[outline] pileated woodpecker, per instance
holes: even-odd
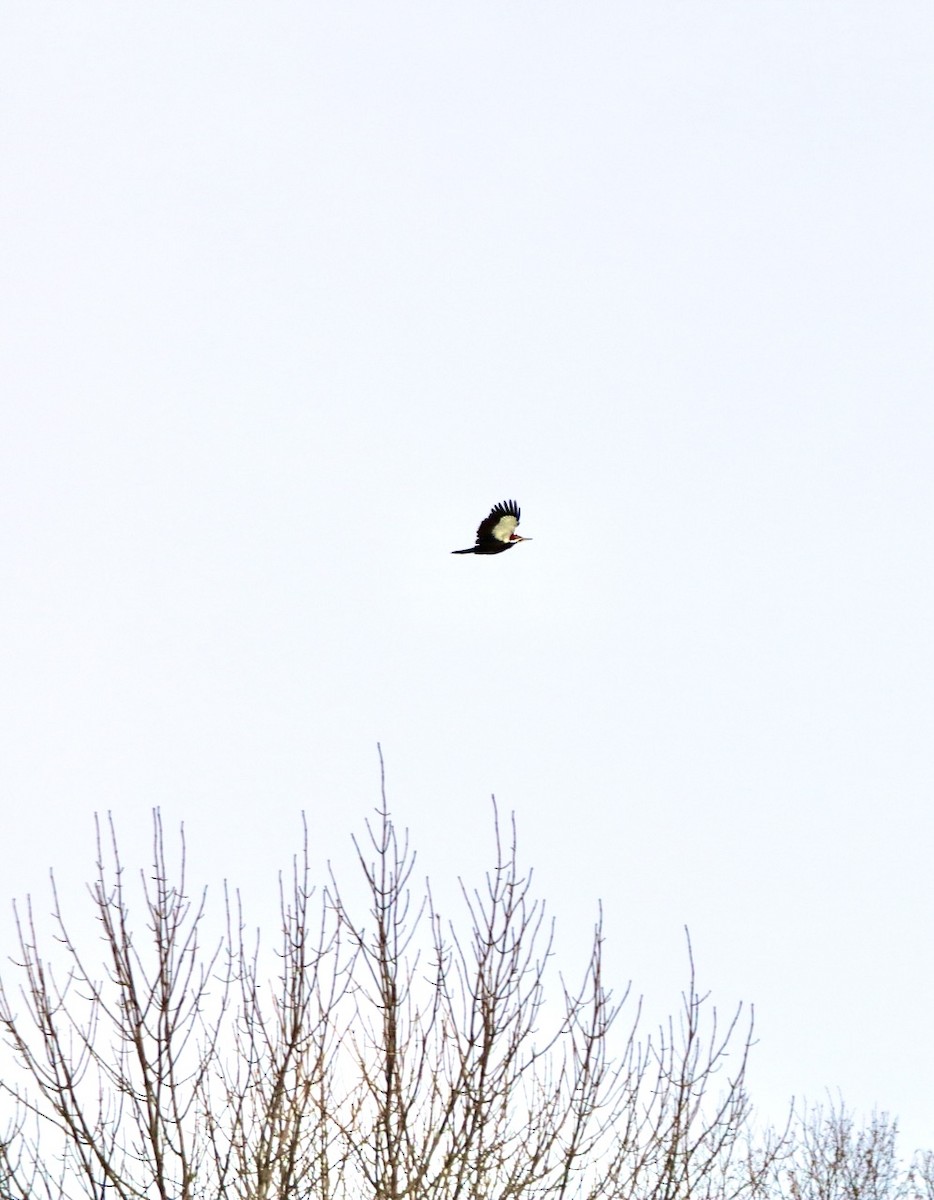
[[[520,519],[520,511],[517,503],[513,500],[502,502],[494,506],[489,515],[478,527],[475,546],[466,549],[453,551],[454,554],[497,554],[507,550],[519,542],[533,539],[520,536],[515,531]]]

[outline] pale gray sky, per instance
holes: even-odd
[[[2,930],[13,894],[44,894],[50,865],[76,897],[93,867],[92,812],[113,810],[132,861],[145,861],[151,806],[188,830],[193,873],[275,898],[275,874],[297,847],[305,808],[319,859],[342,859],[378,794],[377,740],[386,754],[391,804],[434,876],[473,875],[491,859],[490,792],[517,814],[522,848],[559,923],[562,963],[573,971],[602,898],[611,968],[660,1014],[676,1007],[685,977],[682,925],[690,925],[701,979],[724,1009],[743,998],[758,1009],[752,1097],[773,1117],[787,1098],[839,1089],[848,1103],[898,1114],[908,1148],[934,1144],[934,871],[934,537],[934,224],[934,8],[920,0],[506,3],[51,4],[7,4],[0,47],[3,427],[0,439]],[[495,558],[453,557],[494,502],[515,496],[532,542]]]

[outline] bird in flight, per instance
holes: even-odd
[[[484,519],[478,527],[475,545],[467,549],[453,551],[454,554],[497,554],[507,550],[519,542],[533,539],[520,536],[515,532],[520,519],[520,510],[515,500],[501,502],[494,506],[488,517]]]

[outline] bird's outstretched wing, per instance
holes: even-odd
[[[503,543],[509,543],[512,534],[518,526],[520,518],[520,510],[515,500],[500,502],[493,507],[488,517],[483,520],[477,529],[476,546],[482,545],[491,539]]]

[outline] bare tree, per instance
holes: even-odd
[[[910,1170],[910,1195],[918,1200],[934,1200],[934,1151],[924,1151],[917,1154]]]
[[[860,1125],[842,1101],[827,1106],[817,1105],[803,1108],[797,1118],[789,1154],[777,1173],[774,1193],[783,1200],[904,1200],[923,1195],[925,1156],[920,1157],[913,1169],[906,1169],[897,1154],[897,1123],[884,1113],[874,1113],[866,1123]]]
[[[15,906],[20,984],[15,994],[0,980],[0,1025],[26,1080],[2,1085],[17,1101],[19,1113],[4,1159],[13,1181],[29,1181],[22,1194],[34,1194],[39,1183],[50,1195],[73,1179],[89,1195],[188,1197],[203,1165],[203,1148],[195,1133],[199,1093],[217,1052],[216,1038],[227,1004],[227,986],[212,989],[211,978],[219,950],[203,952],[198,936],[204,910],[204,893],[195,903],[186,896],[184,842],[177,885],[170,881],[159,813],[154,814],[153,874],[140,880],[145,936],[136,936],[112,824],[107,827],[108,838],[97,822],[97,874],[89,889],[106,952],[105,963],[92,968],[70,931],[53,877],[52,883],[54,935],[61,948],[61,969],[41,955],[31,899],[22,911]],[[38,1124],[35,1138],[24,1138],[25,1114],[34,1114]]]
[[[745,1079],[753,1029],[739,1008],[724,1022],[696,984],[693,955],[680,1013],[644,1038],[638,1004],[626,989],[615,999],[604,981],[602,917],[598,919],[580,984],[572,985],[552,968],[553,926],[518,860],[514,824],[502,829],[494,809],[494,863],[479,887],[461,886],[465,920],[460,927],[437,912],[430,886],[414,888],[415,854],[390,817],[384,787],[381,805],[355,845],[365,901],[357,906],[332,873],[319,892],[311,886],[307,832],[290,877],[280,882],[280,934],[272,960],[258,936],[249,938],[239,894],[226,895],[226,931],[209,939],[205,892],[188,897],[183,838],[178,870],[169,868],[159,813],[154,818],[152,871],[129,885],[111,824],[98,828],[97,872],[88,893],[106,954],[100,967],[78,945],[53,882],[54,952],[42,952],[31,902],[17,909],[18,950],[0,988],[0,1028],[17,1064],[1,1088],[14,1105],[0,1143],[0,1197],[162,1197],[174,1200],[342,1200],[367,1196],[377,1200],[631,1200],[736,1200],[780,1191],[784,1135],[753,1136]],[[792,1200],[825,1200],[824,1193],[804,1192],[804,1174]]]
[[[339,916],[329,903],[313,912],[306,827],[301,860],[294,863],[290,888],[280,881],[281,926],[277,973],[267,988],[261,968],[259,938],[250,948],[245,944],[241,900],[227,898],[227,980],[233,980],[238,997],[224,1052],[216,1052],[201,1093],[203,1131],[210,1150],[212,1195],[264,1199],[282,1196],[329,1196],[341,1194],[345,1168],[332,1119],[346,1107],[340,1096],[338,1057],[348,1019],[347,994],[352,982],[353,956],[344,954]]]

